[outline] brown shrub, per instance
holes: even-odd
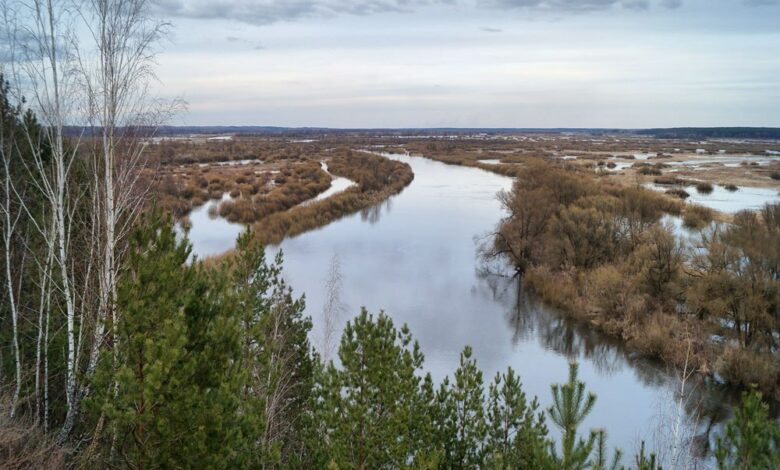
[[[708,182],[700,182],[696,184],[696,189],[699,193],[704,194],[708,194],[712,193],[714,189],[712,185]]]
[[[666,176],[666,177],[655,178],[653,183],[660,185],[680,185],[685,186],[690,184],[690,181],[684,179],[673,177]]]
[[[744,387],[748,387],[754,385],[766,393],[772,393],[777,385],[779,369],[778,364],[770,356],[757,354],[749,350],[735,347],[728,347],[720,357],[716,364],[717,370],[726,381]]]
[[[688,192],[680,188],[672,188],[674,189],[669,189],[665,191],[665,193],[675,197],[677,197],[681,199],[686,199],[691,196]]]
[[[628,338],[632,347],[641,352],[644,356],[664,359],[668,354],[669,345],[674,341],[673,329],[678,325],[675,317],[655,312],[655,313],[650,315],[646,320],[634,325]]]
[[[661,175],[662,173],[660,169],[652,167],[646,166],[642,166],[638,171],[639,174],[644,175]]]
[[[590,304],[597,308],[602,321],[622,323],[626,317],[632,318],[646,309],[644,297],[637,291],[634,279],[614,265],[606,265],[584,274],[586,295]],[[613,333],[619,331],[619,324],[608,328]]]
[[[712,209],[696,204],[692,204],[687,206],[683,215],[683,222],[685,227],[696,229],[701,229],[710,223],[711,223],[714,217],[714,212]]]
[[[537,295],[548,304],[554,307],[562,309],[574,315],[579,315],[581,319],[586,316],[585,310],[580,308],[582,304],[575,280],[576,278],[572,272],[554,272],[546,266],[538,266],[528,270],[523,277],[524,286]]]

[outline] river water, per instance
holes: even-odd
[[[537,396],[543,407],[551,405],[550,384],[566,381],[570,359],[580,362],[580,377],[598,397],[595,407],[580,429],[606,428],[610,445],[619,446],[630,459],[642,440],[670,457],[675,416],[681,416],[680,436],[711,440],[712,421],[722,420],[733,397],[715,384],[689,379],[686,389],[689,393],[683,404],[674,397],[680,381],[659,365],[627,355],[618,344],[568,320],[523,294],[515,279],[483,274],[476,254],[478,239],[485,236],[504,215],[495,193],[511,187],[512,179],[474,168],[451,166],[420,157],[387,156],[411,164],[416,179],[400,194],[373,208],[344,218],[325,227],[284,241],[280,247],[268,247],[269,255],[281,248],[284,254],[284,275],[297,294],[306,293],[306,312],[313,320],[312,342],[329,357],[345,322],[358,314],[361,306],[376,314],[383,309],[399,325],[407,323],[425,355],[425,368],[438,381],[456,370],[463,346],[470,345],[488,384],[496,372],[511,366],[519,373],[528,396]],[[338,270],[341,311],[334,316],[335,337],[329,341],[323,312],[327,295],[326,282]],[[212,231],[207,227],[197,227],[193,218],[193,231]],[[676,407],[700,410],[692,416]]]

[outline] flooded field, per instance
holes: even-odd
[[[735,191],[730,191],[722,186],[714,185],[711,193],[704,193],[691,186],[648,184],[647,187],[657,191],[666,191],[671,188],[679,188],[684,190],[691,196],[685,200],[691,203],[699,204],[724,213],[731,214],[744,210],[756,210],[768,203],[780,201],[780,193],[774,189],[750,187],[741,187]]]

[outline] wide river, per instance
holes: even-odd
[[[438,381],[456,370],[463,346],[470,345],[485,376],[486,386],[496,373],[510,366],[520,374],[527,395],[537,397],[544,408],[551,404],[550,384],[566,381],[569,361],[580,362],[580,377],[598,397],[595,407],[582,426],[583,433],[592,428],[606,428],[611,446],[619,446],[630,459],[642,440],[669,457],[675,447],[672,436],[714,438],[705,431],[713,428],[712,421],[722,419],[733,396],[716,385],[692,379],[687,382],[685,403],[678,401],[679,379],[659,365],[632,357],[621,349],[620,345],[567,320],[522,293],[516,280],[484,274],[477,256],[478,239],[485,236],[504,215],[495,193],[511,187],[512,179],[478,169],[446,165],[426,158],[392,155],[396,159],[410,164],[416,178],[403,192],[380,205],[283,242],[284,275],[297,294],[306,294],[306,313],[312,317],[315,327],[311,337],[314,345],[327,354],[328,344],[337,344],[340,329],[365,306],[372,314],[384,310],[399,327],[406,322],[425,353],[425,368]],[[335,316],[335,335],[329,343],[325,329],[324,308],[328,291],[326,287],[334,269],[339,272],[342,311]],[[219,226],[194,222],[191,236],[196,250],[202,257],[221,235],[213,232]],[[210,245],[197,246],[205,231],[211,235]],[[678,406],[699,411],[693,415],[678,410]],[[682,416],[677,434],[674,430],[677,416]],[[225,236],[233,238],[235,232],[224,230]],[[268,247],[269,254],[275,253],[280,247]]]

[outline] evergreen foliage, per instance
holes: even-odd
[[[768,417],[768,406],[762,402],[760,394],[754,391],[743,393],[742,403],[735,411],[733,418],[727,425],[723,436],[717,440],[716,456],[719,470],[773,469],[780,468],[780,424]]]
[[[190,248],[186,241],[178,241],[169,223],[157,218],[133,233],[124,276],[118,290],[118,302],[122,310],[122,321],[117,327],[118,354],[115,358],[108,351],[102,359],[100,372],[96,375],[92,400],[96,412],[104,413],[111,425],[112,445],[119,461],[136,468],[173,466],[225,468],[241,463],[241,456],[237,452],[242,441],[239,393],[245,374],[240,362],[239,323],[232,314],[231,303],[222,272],[205,270],[200,264],[187,264]]]
[[[407,326],[397,328],[387,314],[370,315],[365,309],[344,329],[336,363],[322,364],[307,340],[312,323],[303,314],[303,299],[296,299],[281,277],[281,256],[268,264],[263,247],[253,243],[250,233],[241,236],[237,256],[212,269],[191,258],[187,240],[178,240],[169,222],[153,216],[133,232],[118,293],[122,322],[116,326],[117,356],[107,349],[94,377],[82,427],[94,433],[92,443],[74,461],[85,466],[109,466],[139,468],[513,468],[614,470],[620,466],[621,454],[608,448],[605,430],[594,430],[585,438],[577,431],[597,401],[578,377],[577,364],[570,364],[568,382],[551,386],[553,404],[545,413],[524,393],[520,379],[511,368],[497,375],[486,387],[470,347],[463,348],[458,369],[435,388],[430,375],[424,372],[424,357]],[[757,394],[749,394],[718,445],[717,458],[721,468],[775,468],[780,434]],[[631,467],[640,470],[659,470],[654,454],[647,455],[643,444]],[[559,445],[548,435],[547,418],[562,431]]]
[[[568,383],[552,385],[553,405],[549,408],[548,412],[552,421],[562,432],[561,454],[557,453],[553,446],[552,450],[553,458],[557,467],[566,470],[574,470],[587,468],[588,461],[595,444],[597,433],[592,432],[586,440],[580,437],[577,432],[579,426],[588,414],[592,411],[596,398],[595,394],[585,392],[585,383],[577,380],[578,367],[576,363],[570,363]]]

